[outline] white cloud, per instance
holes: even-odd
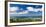
[[[36,9],[31,7],[27,7],[28,10],[22,12],[16,13],[18,12],[9,13],[12,14],[27,14],[29,10],[30,11],[35,11],[33,12],[43,11],[40,9]],[[12,10],[9,11],[15,11],[19,9],[18,7],[13,7],[9,8]]]
[[[27,7],[28,11],[34,11],[32,7]]]
[[[42,11],[42,8],[39,8],[38,11]]]
[[[41,8],[37,9],[31,7],[27,7],[28,11],[34,11],[35,12],[42,11],[42,9]]]
[[[14,13],[9,13],[12,14],[16,14]]]
[[[25,11],[17,13],[18,14],[27,14],[28,12],[29,11]]]
[[[27,14],[28,12],[29,11],[24,11],[22,12],[18,12],[20,13],[14,12],[9,14]]]
[[[10,7],[10,11],[15,11],[19,9],[18,7]]]
[[[42,11],[42,9],[34,9],[35,12]]]

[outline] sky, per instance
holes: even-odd
[[[26,10],[25,8],[28,7],[38,8],[42,8],[42,5],[31,5],[19,4],[10,4],[10,7],[14,7],[19,6],[17,7],[24,8]]]
[[[10,7],[15,9],[12,10],[20,9],[19,10],[30,10],[34,9],[41,10],[42,6],[43,5],[28,5],[16,4],[10,4]],[[29,8],[30,8],[31,9],[29,9]]]
[[[19,4],[10,4],[10,11],[15,11],[15,12],[10,14],[15,14],[16,11],[16,15],[17,13],[21,14],[25,14],[29,12],[30,11],[39,12],[37,11],[42,11],[42,5],[31,5]]]

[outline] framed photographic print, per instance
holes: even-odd
[[[45,22],[45,3],[41,2],[27,2],[15,1],[9,1],[11,2],[6,2],[5,11],[6,15],[5,13],[5,19],[6,25],[31,25],[44,24]]]

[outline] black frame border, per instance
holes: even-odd
[[[45,24],[45,3],[43,2],[33,2],[21,1],[5,1],[5,26],[22,26],[33,25],[38,25]],[[7,3],[10,2],[19,2],[30,3],[35,3],[44,4],[44,23],[33,24],[29,24],[17,25],[8,25],[8,15],[7,17],[8,13],[8,10],[7,5],[8,7]]]

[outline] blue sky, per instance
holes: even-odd
[[[10,7],[14,7],[18,6],[19,8],[23,8],[23,10],[27,10],[26,7],[30,7],[38,9],[38,8],[42,8],[42,5],[28,5],[16,4],[10,4]]]
[[[42,5],[25,5],[25,4],[10,4],[10,6],[12,8],[11,10],[16,10],[16,7],[19,7],[19,9],[18,9],[18,13],[19,11],[29,10],[29,11],[40,11],[42,7]],[[13,8],[14,7],[14,8]],[[30,8],[31,7],[31,8]],[[35,10],[34,9],[35,9]],[[36,10],[37,9],[37,10]],[[38,10],[39,9],[39,10]]]
[[[12,11],[16,11],[10,15],[12,15],[14,14],[15,15],[17,13],[17,14],[25,14],[25,13],[28,13],[27,15],[31,15],[30,13],[33,13],[32,15],[34,14],[34,15],[41,15],[42,14],[42,11],[41,11],[42,9],[41,8],[42,8],[42,5],[25,5],[25,4],[10,4],[10,6]],[[19,9],[14,7],[19,7]],[[22,13],[23,10],[24,12]],[[29,13],[30,10],[30,13]],[[15,12],[17,12],[15,13]],[[27,7],[28,7],[28,8]],[[17,9],[18,9],[18,10]],[[17,11],[16,10],[17,10]],[[38,11],[39,11],[39,12]],[[18,13],[17,13],[18,12]],[[20,12],[21,12],[21,13]]]

